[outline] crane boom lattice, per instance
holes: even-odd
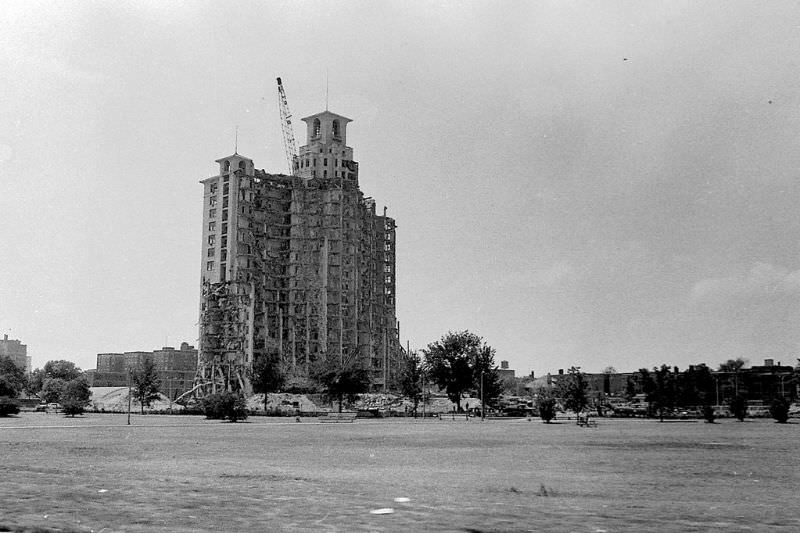
[[[284,146],[288,167],[288,175],[297,175],[299,169],[297,164],[298,156],[298,151],[294,135],[291,114],[283,85],[280,77],[277,78],[278,98]]]

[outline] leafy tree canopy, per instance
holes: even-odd
[[[745,359],[740,357],[735,359],[729,359],[719,365],[719,371],[728,372],[735,372],[741,369],[749,362]]]
[[[536,404],[540,418],[544,422],[549,424],[556,415],[556,401],[550,394],[541,394],[541,392]]]
[[[710,405],[715,402],[715,383],[710,369],[705,364],[691,365],[691,367],[678,376],[678,381],[676,393],[676,404],[683,406]]]
[[[782,397],[776,397],[771,403],[769,409],[770,415],[779,423],[787,423],[790,407],[790,402],[786,399]]]
[[[423,394],[422,382],[424,371],[422,360],[416,352],[413,352],[404,357],[399,379],[399,384],[402,394],[412,400],[414,405],[413,409],[416,414],[418,404]]]
[[[149,407],[153,401],[159,398],[160,385],[161,385],[156,366],[151,357],[145,357],[137,369],[132,372],[132,383],[134,387],[133,394],[135,399],[140,403],[142,415],[144,412],[144,408]]]
[[[241,394],[233,392],[221,392],[206,396],[202,400],[202,407],[207,418],[223,420],[227,419],[231,422],[235,422],[246,419],[248,415],[245,398]]]
[[[66,382],[74,380],[83,375],[83,371],[72,362],[64,360],[51,360],[46,363],[42,369],[43,377],[46,378],[55,378],[64,380]]]
[[[332,401],[337,401],[339,412],[342,411],[343,402],[345,398],[350,402],[355,401],[360,393],[368,392],[371,381],[369,372],[359,360],[354,352],[340,361],[333,362],[329,359],[318,361],[312,369],[313,378],[323,387],[325,395]]]
[[[428,345],[423,351],[431,379],[439,388],[444,389],[449,399],[461,410],[460,401],[463,393],[469,390],[480,390],[481,369],[484,373],[484,397],[490,399],[499,395],[502,390],[502,385],[499,380],[494,365],[494,349],[485,344],[480,336],[465,330],[460,332],[450,332],[437,341]]]
[[[58,378],[45,378],[40,394],[40,398],[47,403],[55,403],[60,402],[62,394],[67,383],[64,379]]]
[[[647,397],[647,400],[653,410],[659,413],[662,422],[665,415],[676,405],[677,391],[677,383],[676,376],[678,372],[677,366],[674,369],[674,373],[672,368],[665,364],[660,367],[654,367],[652,377],[652,387],[650,392]]]
[[[65,414],[72,416],[83,413],[86,406],[90,403],[91,393],[87,382],[83,376],[65,383],[60,400]]]
[[[484,402],[488,404],[494,404],[494,402],[503,392],[504,385],[498,374],[494,360],[495,350],[484,343],[477,352],[477,356],[473,368],[473,386],[476,396],[480,395],[482,390]]]
[[[748,406],[746,398],[742,395],[738,395],[730,399],[729,404],[729,408],[732,415],[740,421],[744,421],[744,419],[747,415]]]
[[[286,382],[286,375],[282,366],[277,356],[263,356],[257,358],[253,365],[250,376],[254,392],[264,394],[264,409],[267,410],[268,397],[268,393],[276,392],[282,389]]]
[[[25,372],[15,364],[13,360],[4,356],[0,356],[0,397],[16,398],[26,385]]]
[[[588,398],[587,394],[588,386],[585,376],[580,370],[580,367],[571,367],[566,375],[560,376],[557,385],[557,395],[563,399],[564,408],[572,411],[576,413],[580,413],[585,410],[588,405]]]

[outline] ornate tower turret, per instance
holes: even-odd
[[[358,174],[357,163],[353,160],[353,150],[346,145],[346,128],[351,119],[328,111],[319,113],[302,119],[307,125],[307,144],[301,147],[299,151],[300,167],[301,174],[310,178],[342,178],[358,183]]]

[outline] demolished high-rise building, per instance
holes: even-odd
[[[201,393],[224,389],[249,391],[248,371],[257,357],[267,356],[279,357],[288,374],[306,377],[314,361],[338,362],[356,359],[371,371],[373,388],[386,390],[401,350],[395,310],[395,221],[386,215],[386,208],[377,214],[375,200],[364,196],[359,187],[358,166],[346,141],[347,118],[327,111],[303,119],[307,125],[307,142],[296,159],[295,175],[271,174],[255,169],[252,160],[235,153],[219,160],[219,175],[202,180],[204,187],[203,242],[199,363],[196,385]]]

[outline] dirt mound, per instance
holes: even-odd
[[[128,387],[91,387],[90,409],[97,411],[114,412],[127,412],[128,408]],[[170,401],[165,395],[159,393],[159,398],[151,402],[150,408],[145,407],[145,411],[178,411],[183,409],[183,407]],[[134,397],[131,402],[131,410],[137,412],[141,411],[141,407]]]

